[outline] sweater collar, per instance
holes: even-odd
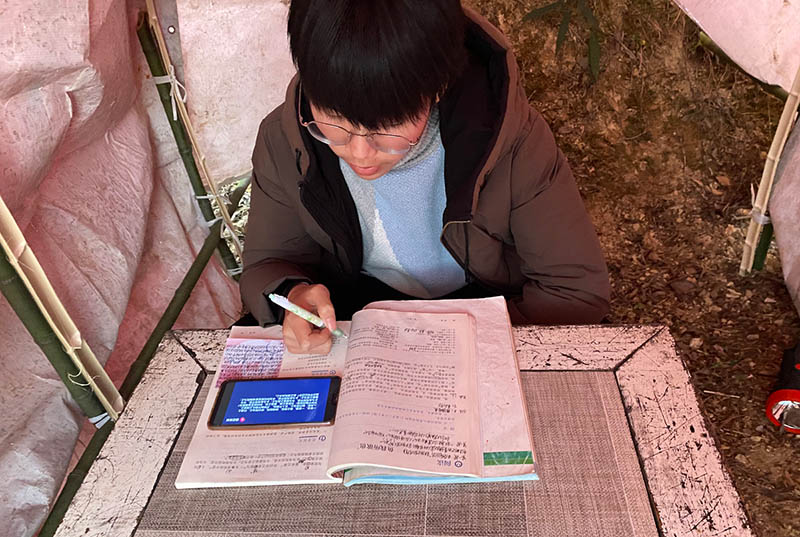
[[[419,140],[403,158],[395,164],[390,171],[402,170],[413,166],[417,163],[426,158],[437,149],[439,143],[439,116],[438,105],[434,105],[431,109],[424,131]]]

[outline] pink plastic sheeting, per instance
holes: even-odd
[[[286,23],[289,2],[278,0],[228,0],[222,3],[211,0],[177,0],[180,39],[188,98],[187,105],[211,174],[217,182],[249,172],[252,167],[251,156],[260,122],[275,106],[283,101],[287,85],[295,71],[289,52]]]
[[[676,4],[694,20],[728,56],[748,73],[765,82],[779,85],[788,91],[800,64],[800,2],[785,0],[675,0]]]
[[[61,298],[90,346],[118,385],[162,313],[207,235],[206,226],[199,221],[193,196],[132,27],[136,20],[127,13],[125,0],[89,0],[66,2],[42,0],[5,3],[0,21],[0,193],[14,215]],[[57,376],[4,299],[0,300],[0,480],[6,484],[0,492],[0,535],[28,536],[36,533],[63,478],[82,419]],[[216,261],[211,262],[175,327],[214,328],[228,326],[240,313],[238,290]]]
[[[800,124],[796,124],[788,139],[776,173],[776,179],[769,205],[769,210],[775,231],[775,237],[778,247],[785,281],[798,311],[800,314],[800,216],[800,158]]]

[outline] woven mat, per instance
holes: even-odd
[[[346,536],[397,536],[654,537],[658,534],[616,382],[612,372],[523,372],[523,385],[529,409],[541,481],[454,485],[401,486],[359,485],[348,488],[337,485],[314,485],[175,490],[175,477],[197,421],[201,404],[195,404],[138,526],[135,537],[254,537],[283,535],[295,537]],[[202,403],[205,391],[197,399]]]

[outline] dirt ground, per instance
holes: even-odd
[[[698,27],[669,0],[597,0],[591,3],[600,26],[601,70],[597,83],[592,81],[587,58],[588,25],[575,15],[559,58],[554,54],[560,17],[556,14],[532,22],[522,20],[526,13],[550,0],[468,0],[471,5],[502,29],[513,43],[531,102],[543,113],[570,162],[606,253],[613,289],[611,321],[615,323],[656,323],[668,326],[689,369],[708,424],[713,431],[756,534],[761,537],[800,537],[800,435],[783,434],[767,421],[763,407],[776,377],[783,349],[796,343],[800,329],[798,316],[783,283],[777,250],[771,249],[764,270],[747,277],[737,275],[750,206],[750,184],[757,185],[783,104],[742,74],[698,45]]]

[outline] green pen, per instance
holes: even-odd
[[[288,300],[287,298],[271,292],[268,296],[271,301],[277,305],[298,316],[318,327],[323,328],[326,326],[324,321],[316,315],[304,309]],[[346,334],[338,328],[334,329],[331,333],[337,337],[347,338]]]

